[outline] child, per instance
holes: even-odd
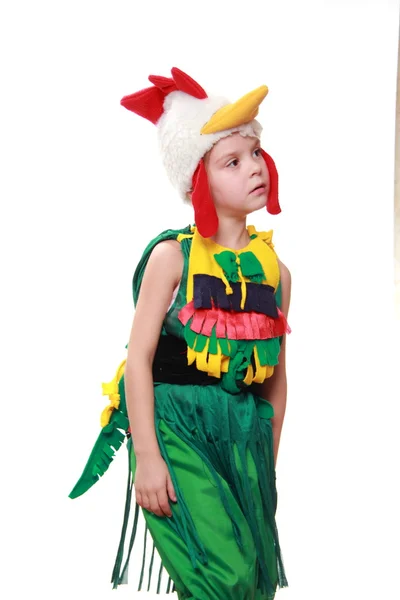
[[[289,270],[276,256],[271,231],[261,233],[245,223],[247,215],[266,206],[269,213],[279,214],[278,177],[273,160],[260,146],[261,125],[254,118],[269,89],[263,85],[233,104],[221,97],[208,97],[202,87],[179,69],[171,69],[172,78],[149,76],[152,86],[122,99],[122,105],[157,125],[162,157],[167,173],[183,198],[192,202],[196,224],[180,230],[166,230],[148,244],[134,274],[133,291],[136,310],[128,345],[127,360],[122,362],[112,383],[102,385],[112,401],[102,414],[102,430],[83,474],[69,497],[81,495],[104,473],[127,434],[130,465],[123,531],[112,578],[115,587],[125,582],[129,557],[135,537],[140,505],[149,531],[168,574],[179,599],[208,600],[273,600],[277,587],[287,586],[275,519],[277,497],[275,468],[286,403],[285,347],[291,283]],[[128,556],[122,568],[122,562],[134,478],[136,509]]]

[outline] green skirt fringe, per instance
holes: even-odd
[[[143,509],[146,521],[143,556],[139,585],[141,591],[144,582],[147,536],[149,529],[153,542],[147,588],[150,589],[155,546],[162,559],[158,575],[157,593],[159,593],[162,569],[166,568],[168,575],[167,593],[177,590],[179,598],[241,598],[273,599],[277,586],[281,588],[287,586],[275,517],[277,505],[276,475],[274,466],[272,426],[273,405],[247,390],[234,395],[225,391],[218,385],[185,385],[155,384],[155,427],[161,453],[169,469],[177,498],[177,504],[171,502],[172,518],[158,517]],[[112,578],[114,588],[127,581],[127,569],[136,534],[139,508],[136,503],[133,527],[125,562],[122,566],[126,535],[133,490],[133,481],[136,463],[132,440],[128,439],[128,447],[130,463],[123,529]],[[242,581],[238,581],[238,574],[244,570]],[[227,589],[232,589],[232,596],[228,595]],[[227,577],[232,569],[232,578]]]

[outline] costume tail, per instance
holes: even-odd
[[[110,383],[102,384],[103,390],[103,395],[108,395],[110,399],[110,403],[103,411],[101,417],[101,423],[102,429],[93,448],[89,458],[81,476],[68,496],[73,499],[79,497],[94,485],[107,470],[126,437],[129,429],[129,421],[127,413],[124,384],[125,358],[118,367],[115,377]]]

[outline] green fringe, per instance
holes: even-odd
[[[160,592],[161,583],[163,567],[163,563],[161,562],[159,570],[158,580],[157,587],[157,592],[155,593],[159,594]]]
[[[127,554],[123,568],[121,569],[123,559],[126,536],[132,503],[132,497],[134,488],[130,457],[133,446],[132,442],[132,438],[129,438],[127,446],[128,450],[128,478],[123,522],[121,534],[111,580],[113,584],[113,589],[117,589],[118,585],[128,584],[128,573],[129,563],[136,535],[140,508],[135,502],[135,512],[131,535]],[[147,539],[149,531],[147,524],[145,525],[144,542],[141,570],[137,592],[142,590],[146,560]],[[155,551],[155,545],[153,540],[153,545],[148,575],[147,591],[149,591],[151,586],[153,568]],[[161,561],[159,576],[158,575],[157,593],[160,594],[161,577],[164,564]]]
[[[132,530],[131,535],[128,552],[124,566],[122,572],[120,579],[121,584],[127,583],[128,579],[127,575],[130,557],[136,535],[137,527],[139,512],[139,505],[136,503],[135,509],[134,522]]]
[[[216,424],[218,415],[214,414],[207,419],[208,411],[203,412],[203,428],[195,428],[195,423],[196,407],[193,408],[193,416],[177,414],[178,409],[167,400],[163,403],[164,393],[160,396],[161,389],[159,385],[157,397],[158,413],[156,424],[156,430],[161,453],[168,467],[181,510],[180,518],[171,523],[176,529],[185,543],[194,568],[195,564],[194,558],[201,544],[177,481],[159,430],[160,420],[164,421],[184,443],[194,450],[209,469],[217,487],[221,500],[232,524],[233,535],[240,548],[242,540],[239,527],[231,511],[220,477],[232,482],[230,489],[243,512],[251,530],[258,556],[260,585],[266,593],[273,597],[275,589],[267,568],[267,560],[257,519],[247,464],[247,456],[249,451],[255,466],[266,520],[269,524],[274,538],[277,561],[278,583],[279,587],[287,587],[288,583],[286,578],[275,519],[277,503],[273,457],[273,437],[270,419],[262,418],[241,411],[239,407],[231,407],[232,401],[226,398],[227,394],[217,391],[220,403],[226,402],[228,413],[221,428],[221,423]],[[206,555],[202,548],[204,560]]]
[[[261,366],[274,366],[278,364],[282,337],[271,338],[263,340],[233,340],[226,338],[217,338],[216,333],[216,326],[213,327],[210,337],[195,332],[190,328],[191,324],[191,319],[184,325],[183,335],[188,346],[197,352],[201,352],[209,339],[209,345],[208,350],[209,354],[218,354],[218,345],[223,354],[230,357],[228,372],[223,374],[221,379],[223,388],[230,393],[236,394],[242,390],[245,386],[243,379],[245,378],[248,366],[252,363],[252,356],[256,346]]]
[[[113,589],[117,589],[118,585],[127,582],[126,566],[125,564],[123,575],[124,573],[124,581],[121,575],[121,568],[123,557],[125,540],[129,517],[131,504],[133,485],[133,479],[132,472],[130,468],[129,453],[128,455],[128,477],[124,515],[122,529],[117,553],[112,573],[111,582],[113,585]],[[138,504],[136,507],[135,516],[134,533],[136,534],[137,519],[138,513]]]
[[[120,405],[118,410],[115,408],[111,415],[110,422],[106,426],[102,428],[83,471],[78,481],[68,496],[72,499],[76,498],[88,491],[103,475],[107,471],[117,452],[125,440],[126,432],[129,427],[129,420],[127,415],[125,398],[124,381],[124,375],[119,382]]]
[[[143,552],[142,565],[139,583],[138,587],[138,591],[141,591],[144,573],[145,564],[146,558],[147,535],[148,530],[147,523],[145,526],[144,541]]]
[[[151,558],[149,570],[148,583],[147,591],[151,590],[150,589],[152,572],[154,559],[155,549],[155,545],[153,540],[153,545]]]

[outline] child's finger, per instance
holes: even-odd
[[[155,492],[150,495],[150,511],[160,517],[164,516],[164,513],[161,506],[160,505],[158,496],[157,492]]]
[[[172,515],[171,506],[170,508],[166,487],[162,490],[158,491],[158,503],[163,513],[163,516],[171,517]]]
[[[177,501],[177,499],[172,481],[169,472],[167,475],[167,487],[168,495],[171,500],[175,502]]]

